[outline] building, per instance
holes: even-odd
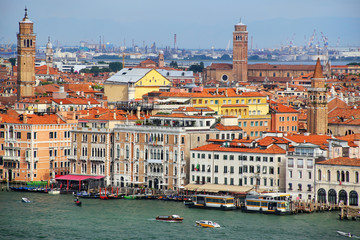
[[[61,175],[69,173],[69,162],[66,156],[70,155],[70,130],[76,126],[76,120],[59,114],[51,114],[39,115],[26,113],[19,115],[13,112],[7,112],[0,115],[0,141],[1,145],[0,156],[0,169],[2,169],[1,179],[12,181],[48,181],[52,179],[57,175]]]
[[[154,69],[142,68],[124,68],[115,74],[105,81],[104,86],[104,93],[107,98],[109,102],[124,101],[133,101],[136,99],[141,99],[144,94],[154,91],[158,91],[161,89],[167,89],[171,86],[171,82],[160,73]]]
[[[257,141],[246,140],[242,139],[219,142],[218,141],[192,149],[190,162],[191,166],[190,175],[190,183],[203,184],[207,183],[225,185],[252,186],[254,190],[281,192],[285,192],[285,156],[288,141],[278,138],[269,136]]]
[[[54,67],[53,66],[53,52],[52,45],[50,41],[50,36],[48,39],[48,42],[46,46],[45,58],[46,66],[48,66],[50,68]]]
[[[71,154],[68,158],[71,165],[70,171],[72,174],[96,176],[104,176],[105,185],[111,184],[111,180],[112,172],[114,151],[113,147],[114,143],[114,128],[116,124],[135,124],[136,121],[140,119],[140,116],[132,116],[121,110],[111,110],[97,107],[87,110],[80,111],[80,114],[77,127],[71,131],[72,138],[71,145]]]
[[[17,72],[17,87],[18,89],[17,94],[18,100],[25,97],[30,97],[34,96],[35,74],[35,59],[36,47],[35,49],[36,41],[36,36],[33,31],[33,22],[29,20],[27,13],[27,9],[25,7],[25,15],[23,19],[19,23],[19,32],[17,35],[17,65],[18,63]]]
[[[312,134],[327,134],[328,130],[328,112],[327,93],[325,85],[325,78],[323,75],[319,57],[318,59],[315,68],[314,74],[312,78],[311,84],[311,88],[308,88],[309,93],[308,94],[308,103],[307,122],[308,132]]]
[[[297,133],[298,131],[298,122],[299,112],[293,108],[279,103],[273,102],[272,101],[270,105],[271,121],[271,131],[279,131],[291,133]]]
[[[345,205],[355,206],[359,206],[360,181],[359,177],[360,171],[360,158],[338,157],[316,163],[315,165],[316,169],[316,201],[320,202],[329,203],[333,203],[337,204],[342,201]]]
[[[209,116],[192,116],[183,114],[154,115],[143,125],[137,125],[133,126],[125,125],[117,125],[114,131],[115,140],[114,147],[114,164],[112,181],[118,186],[130,186],[141,185],[156,189],[167,189],[178,190],[183,186],[188,183],[189,175],[190,149],[204,145],[207,140],[217,138],[232,139],[241,137],[242,133],[241,129],[236,125],[229,125],[233,122],[225,121],[216,124],[216,118]]]

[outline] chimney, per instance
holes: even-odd
[[[60,124],[60,119],[61,118],[57,117],[57,124]]]
[[[27,112],[25,111],[23,115],[23,123],[25,123],[26,125],[27,121]]]
[[[226,87],[225,92],[225,96],[228,97],[228,91]]]
[[[140,113],[141,107],[139,106],[137,106],[137,113],[136,114],[138,119],[140,119]]]
[[[219,84],[216,84],[216,94],[218,95],[219,94],[218,90],[219,86]]]

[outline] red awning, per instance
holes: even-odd
[[[63,175],[65,176],[60,176],[55,178],[55,180],[68,180],[81,181],[91,179],[101,179],[105,177],[103,176],[94,176],[78,175]]]

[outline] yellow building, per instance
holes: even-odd
[[[163,88],[168,88],[171,86],[171,82],[157,71],[155,69],[139,68],[125,68],[115,74],[105,81],[104,88],[104,92],[107,97],[109,102],[124,101],[129,101],[137,99],[141,99],[144,94],[154,91],[158,91]]]
[[[267,96],[258,92],[243,92],[236,88],[205,88],[202,92],[186,93],[163,92],[159,97],[161,99],[165,99],[169,98],[173,99],[180,98],[183,100],[188,97],[188,100],[193,107],[199,107],[206,106],[214,110],[218,115],[227,116],[236,116],[238,119],[239,126],[245,131],[250,138],[255,138],[261,136],[261,132],[269,131],[271,126],[271,116],[269,113],[269,105],[267,101]]]

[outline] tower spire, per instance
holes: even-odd
[[[28,18],[27,7],[25,5],[25,16],[24,17],[25,19]]]
[[[324,78],[322,68],[320,61],[320,58],[318,58],[317,61],[314,72],[313,77],[314,78]]]

